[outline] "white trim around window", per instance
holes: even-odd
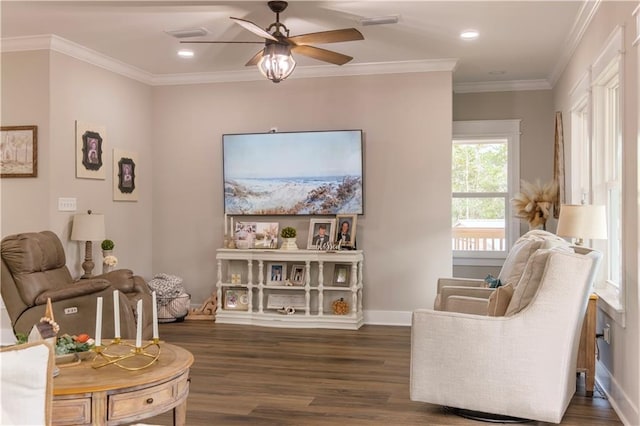
[[[520,185],[520,128],[521,120],[515,119],[513,120],[487,120],[453,121],[453,141],[460,140],[469,140],[506,139],[508,155],[508,185],[505,209],[505,222],[506,250],[498,252],[489,252],[453,251],[453,266],[502,266],[509,249],[519,236],[519,221],[513,214],[510,200],[519,189]],[[486,193],[482,196],[492,196],[492,194]]]

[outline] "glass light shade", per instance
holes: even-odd
[[[290,46],[285,44],[273,43],[265,46],[262,57],[258,63],[258,67],[260,71],[265,77],[274,82],[277,83],[287,78],[294,70],[296,63],[291,55]]]
[[[583,239],[607,239],[606,209],[604,205],[563,205],[561,206],[556,235],[566,237],[577,237],[579,241]]]
[[[71,239],[77,241],[99,241],[105,239],[105,224],[104,215],[100,214],[78,214],[74,216],[72,228]]]

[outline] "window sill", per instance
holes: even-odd
[[[620,292],[618,288],[608,283],[604,283],[595,287],[594,291],[598,296],[598,308],[601,310],[617,323],[624,328],[626,325],[626,317],[624,307],[620,299]]]
[[[505,259],[504,255],[501,257],[471,257],[453,256],[453,266],[492,266],[501,267],[504,263]]]

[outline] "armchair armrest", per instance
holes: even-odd
[[[97,279],[93,279],[83,280],[64,287],[45,291],[41,293],[36,297],[35,302],[36,305],[42,305],[46,303],[48,298],[53,302],[70,299],[76,297],[87,295],[99,292],[110,286],[109,281],[102,279]]]
[[[480,287],[478,288],[486,287],[486,282],[481,279],[457,278],[439,278],[437,284],[437,290],[439,294],[441,292],[442,288],[451,286],[462,287]]]
[[[457,312],[476,315],[482,315],[486,316],[488,313],[488,299],[465,296],[454,295],[448,297],[445,302],[445,306],[443,310],[449,312]]]
[[[434,310],[443,310],[445,297],[443,296],[442,291],[443,289],[451,286],[460,287],[480,288],[485,287],[485,281],[480,279],[458,278],[439,278],[437,284],[437,294],[434,303]]]

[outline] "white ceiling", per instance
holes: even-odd
[[[596,2],[562,1],[294,1],[280,17],[293,35],[351,27],[355,27],[363,33],[365,40],[320,46],[352,56],[354,60],[343,67],[442,59],[456,59],[454,82],[457,86],[476,85],[480,82],[514,82],[529,81],[553,83],[590,17]],[[1,30],[3,50],[9,45],[10,38],[52,34],[88,48],[155,76],[189,73],[221,73],[246,72],[244,65],[261,47],[257,44],[182,45],[164,31],[204,27],[210,32],[207,36],[194,39],[260,41],[257,37],[230,20],[230,16],[247,19],[265,28],[276,19],[265,2],[236,1],[1,1]],[[399,23],[375,26],[361,26],[360,18],[399,15]],[[297,55],[298,68],[294,74],[305,67],[320,69],[338,67]],[[481,35],[476,41],[462,41],[458,33],[467,28],[477,29]],[[195,50],[195,57],[191,59],[178,58],[177,49],[185,47]]]

